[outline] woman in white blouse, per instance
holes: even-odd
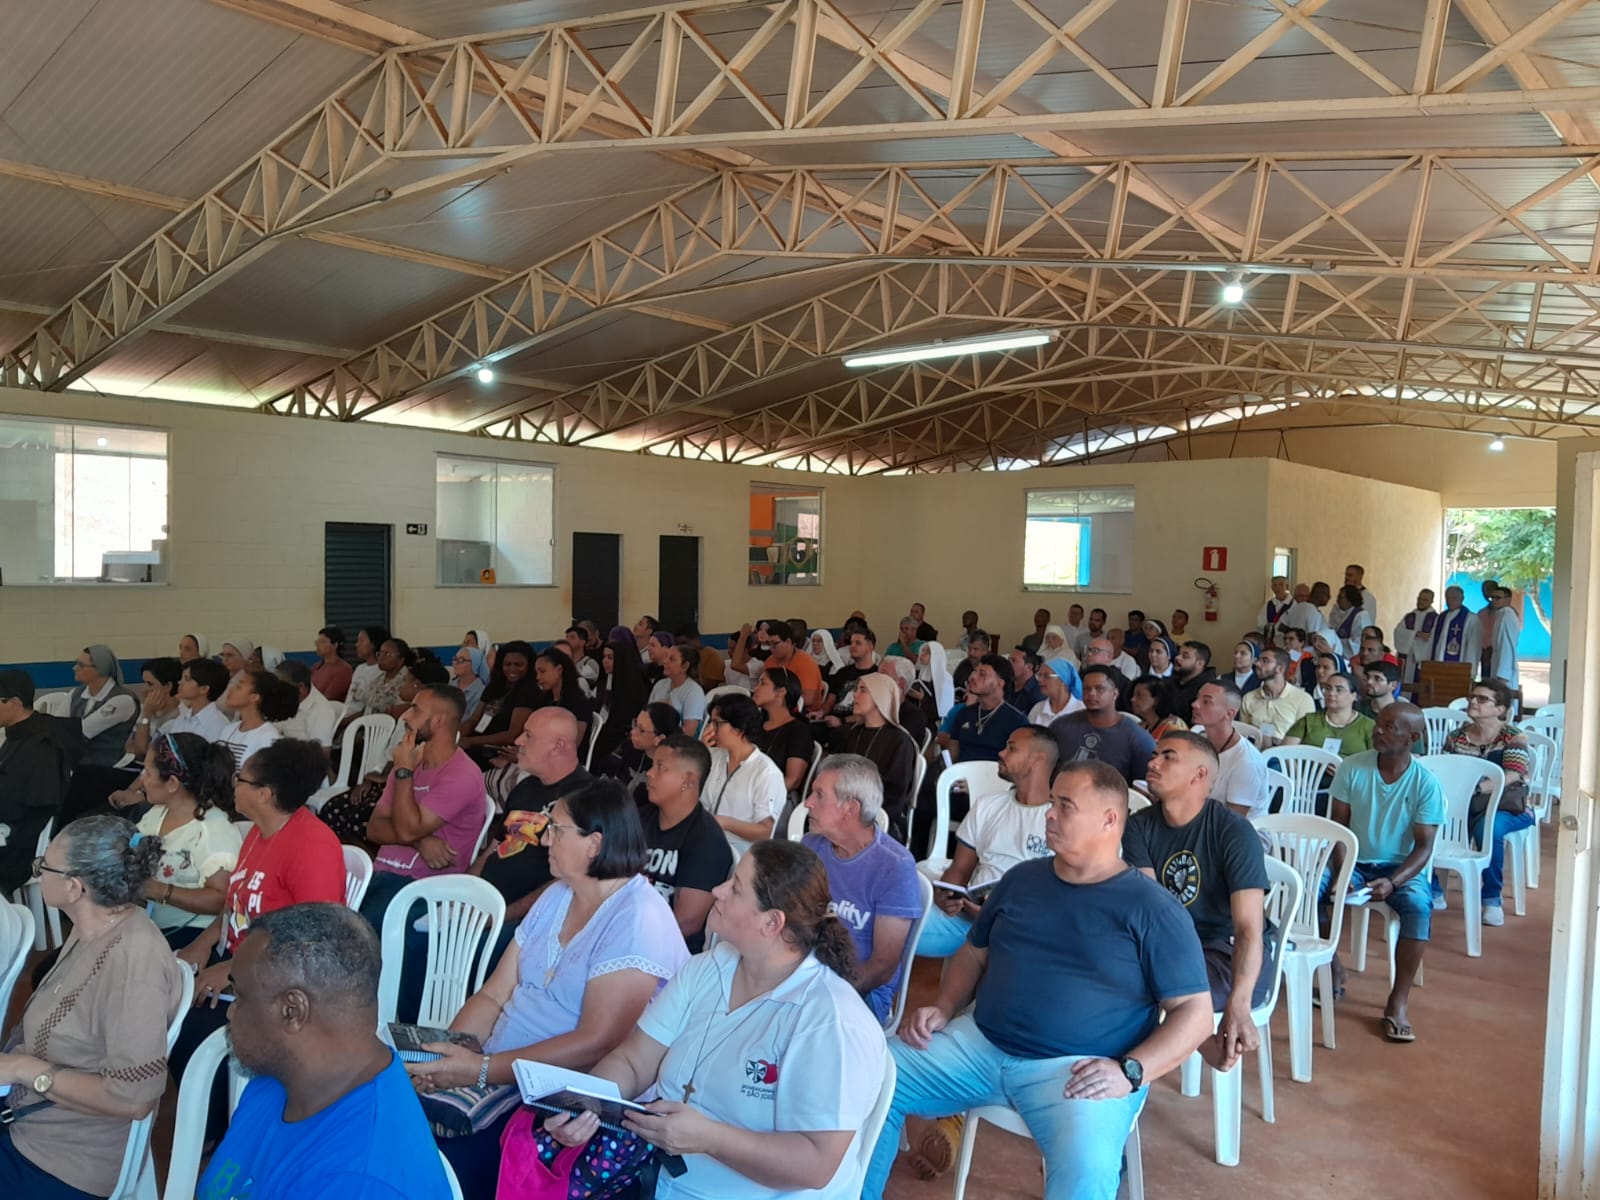
[[[162,853],[157,869],[145,886],[145,899],[152,903],[151,916],[175,950],[192,941],[221,911],[228,875],[235,869],[242,839],[232,821],[234,759],[227,746],[209,743],[195,733],[157,734],[146,752],[140,783],[144,798],[152,805],[138,823],[139,833],[160,836]]]
[[[712,766],[702,790],[702,802],[725,832],[735,856],[742,855],[752,842],[771,836],[777,815],[782,812],[788,796],[783,770],[755,746],[754,738],[762,729],[764,714],[749,696],[733,693],[718,697],[710,707],[704,740],[711,750]]]
[[[655,1092],[647,1114],[627,1114],[626,1126],[667,1152],[683,1155],[687,1170],[679,1179],[660,1174],[656,1196],[769,1200],[802,1194],[810,1200],[846,1200],[860,1195],[862,1180],[856,1141],[883,1084],[887,1051],[883,1033],[849,981],[854,967],[850,938],[838,917],[829,915],[829,886],[823,863],[811,849],[797,843],[767,840],[752,845],[730,880],[717,887],[707,927],[720,939],[715,948],[690,960],[652,1003],[628,1038],[592,1071],[616,1083],[624,1098]],[[582,1145],[599,1131],[593,1113],[576,1118],[552,1117],[545,1128],[564,1145]]]

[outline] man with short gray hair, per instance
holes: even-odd
[[[209,1200],[248,1194],[252,1200],[328,1200],[355,1195],[371,1200],[449,1200],[450,1188],[417,1096],[396,1053],[376,1036],[379,945],[370,925],[343,905],[320,903],[291,906],[257,917],[233,955],[230,978],[234,996],[228,1026],[233,1058],[254,1078],[246,1088],[227,1133],[212,1156],[196,1194]]]
[[[855,986],[881,1022],[892,1012],[902,953],[913,921],[923,914],[923,902],[915,862],[907,849],[877,826],[877,816],[883,806],[883,783],[876,764],[860,754],[835,754],[822,760],[805,803],[812,828],[802,841],[821,857],[829,878],[832,911],[845,924],[855,945],[857,961]]]

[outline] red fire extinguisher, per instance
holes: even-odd
[[[1194,586],[1203,593],[1204,598],[1203,607],[1205,622],[1216,622],[1218,618],[1219,589],[1215,583],[1206,577],[1195,578]]]

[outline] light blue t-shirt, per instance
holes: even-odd
[[[1414,848],[1413,827],[1418,824],[1441,826],[1446,814],[1444,795],[1437,778],[1414,757],[1406,772],[1392,784],[1384,782],[1377,764],[1377,750],[1354,754],[1341,761],[1330,787],[1330,797],[1351,807],[1350,828],[1359,840],[1358,861],[1364,863],[1392,864],[1402,862]]]
[[[668,703],[678,714],[681,722],[702,721],[706,714],[706,703],[704,689],[694,679],[685,679],[684,683],[676,687],[672,686],[670,679],[663,678],[655,684],[650,696],[650,702]]]
[[[248,1083],[229,1128],[198,1185],[197,1200],[450,1200],[450,1191],[437,1147],[409,1078],[397,1056],[383,1072],[318,1113],[292,1124],[283,1120],[286,1091],[277,1080],[262,1076]]]
[[[802,841],[822,859],[828,878],[831,897],[830,910],[842,920],[853,941],[858,964],[870,959],[874,944],[874,921],[878,916],[914,920],[922,915],[922,901],[915,862],[907,848],[878,829],[873,842],[848,860],[840,858],[827,838],[819,834],[807,834]],[[897,978],[892,978],[863,997],[881,1022],[891,1012]]]

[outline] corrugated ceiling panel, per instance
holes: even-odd
[[[163,222],[165,215],[159,210],[31,182],[0,176],[0,211],[6,215],[0,223],[0,301],[58,306]]]

